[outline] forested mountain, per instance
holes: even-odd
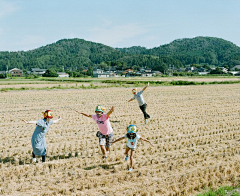
[[[104,68],[112,66],[116,66],[118,70],[123,70],[127,68],[133,68],[138,70],[142,67],[147,67],[156,70],[163,71],[167,69],[169,65],[174,65],[175,68],[181,67],[185,67],[190,64],[201,64],[221,66],[228,65],[230,68],[240,63],[240,47],[239,47],[228,41],[219,38],[207,37],[197,37],[190,39],[179,39],[174,41],[169,44],[164,45],[150,49],[139,46],[135,46],[128,48],[114,48],[98,43],[82,40],[84,39],[64,39],[37,49],[24,52],[25,51],[11,52],[0,52],[0,70],[6,70],[7,65],[9,69],[16,67],[20,69],[30,70],[30,68],[52,68],[59,72],[63,68],[75,71],[76,70],[82,70],[86,67],[90,69],[97,68]]]
[[[184,65],[197,64],[220,65],[218,66],[228,65],[230,68],[240,63],[240,48],[234,44],[228,41],[219,38],[209,37],[197,37],[191,39],[187,38],[183,39],[178,39],[168,44],[157,47],[151,49],[147,49],[142,47],[118,48],[117,50],[131,54],[136,54],[151,55],[156,56],[160,58],[168,57],[172,59],[178,60]]]
[[[115,49],[105,45],[92,42],[86,41],[82,39],[64,39],[52,44],[41,47],[37,49],[25,52],[21,51],[17,52],[0,52],[0,70],[4,70],[7,64],[11,68],[16,67],[21,69],[25,69],[30,70],[30,68],[50,68],[59,69],[64,66],[65,68],[78,69],[86,67],[93,66],[102,62],[109,61],[115,61],[120,58],[124,56],[121,52],[115,50]]]

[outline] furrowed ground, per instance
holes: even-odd
[[[208,187],[216,188],[225,185],[231,185],[240,178],[240,150],[239,143],[240,109],[239,105],[240,95],[240,84],[221,85],[171,86],[148,87],[144,94],[144,98],[148,105],[147,112],[151,115],[151,119],[148,123],[144,124],[143,116],[138,106],[137,101],[127,102],[132,96],[130,87],[125,88],[42,90],[8,91],[0,93],[1,100],[0,105],[0,156],[1,160],[0,167],[0,195],[115,195],[194,195]],[[124,152],[126,141],[122,141],[112,145],[107,161],[103,161],[98,144],[98,138],[95,136],[98,128],[94,121],[75,112],[72,108],[88,114],[93,114],[97,104],[102,104],[106,109],[106,113],[113,105],[115,110],[110,117],[115,139],[125,135],[128,124],[135,124],[139,129],[139,134],[153,143],[154,147],[145,142],[140,141],[134,158],[135,162],[133,172],[127,172],[129,162],[124,161]],[[17,118],[36,120],[42,118],[42,112],[51,108],[55,119],[61,116],[62,120],[51,126],[46,136],[47,144],[47,163],[41,163],[40,157],[37,164],[31,163],[31,137],[36,125],[26,124]]]

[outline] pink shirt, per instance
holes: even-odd
[[[113,130],[110,123],[109,119],[110,118],[106,116],[108,115],[104,113],[100,118],[99,118],[97,114],[91,115],[93,119],[97,124],[101,133],[104,135],[108,135],[112,133],[113,131]]]

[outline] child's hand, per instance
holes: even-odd
[[[113,112],[114,111],[114,107],[113,105],[110,111]]]
[[[28,124],[28,121],[27,121],[23,119],[20,120],[22,121],[27,124]]]

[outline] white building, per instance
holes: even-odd
[[[98,69],[96,70],[94,70],[93,73],[93,77],[103,78],[110,77],[110,73],[108,72],[104,72],[104,70]]]
[[[64,72],[57,72],[59,78],[60,76],[61,78],[64,77],[69,77],[69,74]]]
[[[46,69],[32,68],[31,67],[31,72],[30,73],[35,75],[39,75],[42,76],[46,71]]]

